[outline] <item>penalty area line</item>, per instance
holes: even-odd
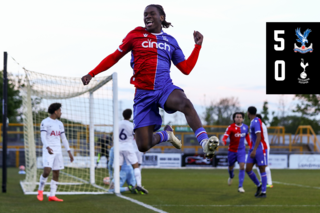
[[[136,200],[122,195],[121,194],[117,194],[115,195],[121,198],[125,199],[137,204],[142,206],[148,209],[152,210],[156,212],[163,213],[168,213],[164,211],[156,208],[152,206]]]

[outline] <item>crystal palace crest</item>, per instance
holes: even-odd
[[[312,30],[308,29],[302,34],[300,31],[300,28],[295,29],[296,35],[298,38],[297,40],[300,44],[301,42],[301,47],[298,47],[298,46],[295,42],[294,47],[294,52],[299,52],[303,54],[310,52],[310,54],[313,50],[312,45],[312,42],[308,48],[306,45],[307,42],[308,44],[308,40],[307,38],[309,34],[311,31]]]

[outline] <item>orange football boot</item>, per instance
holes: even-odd
[[[63,200],[58,198],[55,196],[49,196],[48,199],[48,201],[54,201],[59,202],[63,202]]]
[[[43,191],[39,190],[38,191],[37,199],[40,201],[43,201]]]

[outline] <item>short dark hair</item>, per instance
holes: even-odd
[[[237,114],[241,114],[243,119],[244,117],[244,113],[242,112],[235,112],[233,115],[233,120],[235,123],[235,118]]]
[[[262,119],[262,118],[261,114],[256,114],[256,118],[257,116],[261,121]]]
[[[48,108],[48,113],[53,114],[54,114],[55,111],[61,108],[62,104],[61,106],[61,103],[52,103]]]
[[[256,118],[257,116],[263,123],[263,120],[261,114],[256,114]]]
[[[146,7],[155,7],[158,11],[160,14],[161,15],[165,16],[164,17],[164,22],[163,20],[161,24],[163,28],[170,28],[168,27],[172,26],[171,22],[167,22],[166,19],[166,15],[164,11],[164,9],[161,5],[155,4],[151,4]]]
[[[123,111],[123,115],[124,119],[126,119],[127,120],[131,118],[132,114],[132,110],[131,109],[127,109]]]
[[[256,115],[257,111],[256,107],[252,106],[251,105],[248,109],[248,112],[252,115]]]

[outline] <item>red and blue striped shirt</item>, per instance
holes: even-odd
[[[163,88],[164,85],[172,82],[170,74],[171,61],[182,72],[187,75],[191,72],[197,61],[201,46],[196,44],[191,56],[186,60],[183,53],[174,37],[162,31],[157,34],[148,32],[144,27],[137,27],[129,33],[123,40],[121,44],[115,52],[107,57],[93,70],[89,74],[93,76],[108,69],[116,63],[121,58],[131,50],[131,59],[130,63],[133,70],[133,75],[131,78],[130,83],[139,89],[150,90],[157,90]]]
[[[249,135],[249,129],[247,125],[243,124],[240,126],[239,126],[234,123],[230,125],[227,128],[223,138],[224,145],[226,145],[226,141],[229,136],[230,138],[230,142],[229,146],[228,151],[234,152],[238,152],[238,150],[242,150],[245,149],[245,144],[244,140],[246,139],[250,147],[251,145],[251,143]]]

